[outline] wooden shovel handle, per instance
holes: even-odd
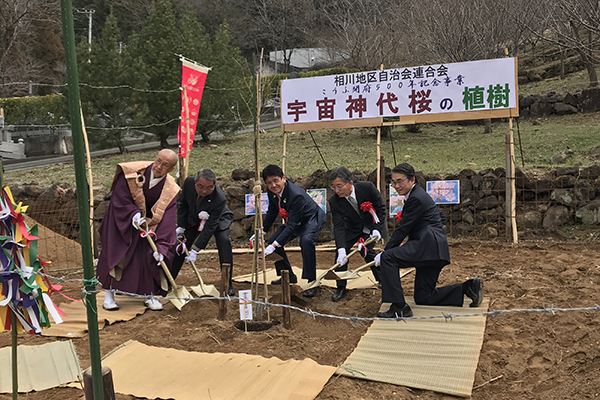
[[[325,271],[318,279],[319,281],[329,272],[339,267],[340,265],[339,263],[335,263],[332,267]],[[350,253],[344,257],[344,260],[347,260],[359,251],[357,246],[357,248],[353,250]],[[376,241],[375,237],[371,238],[370,238],[364,242],[365,247],[366,246]]]
[[[187,261],[192,267],[196,275],[199,280],[201,285],[204,285],[204,283],[196,266],[195,263],[187,259],[187,258],[189,255],[189,251],[186,245],[185,250],[186,257],[185,261]]]
[[[160,260],[160,264],[164,272],[172,286],[173,291],[178,289],[178,288],[177,284],[176,284],[168,267],[164,261],[165,260]],[[148,229],[144,230],[140,225],[139,230],[142,232],[146,233],[145,237],[146,237],[150,245],[154,252],[158,252],[157,248],[152,237],[148,233]],[[147,227],[147,221],[143,220]]]

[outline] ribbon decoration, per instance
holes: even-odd
[[[378,224],[380,221],[373,206],[371,202],[366,201],[362,203],[361,203],[360,207],[361,211],[365,212],[369,212],[371,215],[375,224]]]
[[[286,209],[280,208],[279,210],[279,214],[283,219],[284,220],[283,223],[285,224],[287,223],[288,215],[289,215]]]
[[[399,210],[396,215],[396,219],[398,223],[401,221],[402,215],[402,210]]]
[[[205,211],[201,211],[198,215],[200,222],[198,229],[198,231],[202,231],[206,222],[210,217],[210,215]]]
[[[184,238],[183,240],[179,241],[176,247],[176,251],[177,255],[181,256],[181,255],[185,254],[187,248],[186,245],[186,239]]]
[[[30,230],[24,220],[24,214],[28,207],[15,202],[9,188],[5,186],[1,189],[0,200],[0,332],[14,328],[18,333],[27,332],[33,334],[40,334],[42,329],[49,327],[51,318],[56,323],[61,323],[64,315],[51,300],[50,293],[59,291],[60,287],[52,287],[44,275],[46,263],[40,260],[37,253],[38,228],[35,224]],[[17,318],[17,325],[13,327],[10,315],[13,312]]]
[[[357,248],[359,252],[360,252],[363,258],[365,258],[368,252],[368,250],[366,246],[365,247],[365,242],[364,238],[361,237],[358,242]]]
[[[140,233],[140,237],[143,238],[144,238],[149,235],[152,237],[155,237],[156,235],[153,229],[149,229],[148,231],[141,231]]]

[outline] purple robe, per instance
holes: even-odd
[[[162,269],[157,263],[153,256],[153,251],[147,239],[140,236],[140,232],[132,226],[132,219],[135,214],[140,211],[135,204],[123,173],[120,173],[114,185],[111,199],[99,228],[101,244],[101,253],[98,260],[97,269],[97,277],[104,289],[116,289],[126,292],[144,295],[166,295],[165,291],[161,289],[160,280],[160,273]],[[163,254],[165,262],[169,268],[173,259],[176,240],[176,197],[167,206],[161,221],[157,226],[153,238],[159,253]],[[150,190],[149,186],[151,165],[144,170],[145,181],[143,188],[147,211],[146,216],[151,217],[150,209],[160,197],[165,182],[165,178]],[[120,280],[116,280],[110,273],[121,261],[122,275]]]

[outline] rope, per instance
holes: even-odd
[[[324,158],[316,141],[313,136],[312,131],[309,130],[309,133],[314,143],[316,148],[317,148],[319,155],[320,155],[323,162],[327,171],[329,171],[329,169]]]

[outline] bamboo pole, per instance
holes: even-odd
[[[86,157],[86,167],[88,183],[89,195],[89,209],[90,237],[92,248],[92,253],[94,253],[94,202],[93,183],[93,179],[91,163],[91,158],[88,139],[84,119],[83,112],[80,104],[81,121],[82,127],[82,131],[84,144]]]
[[[381,156],[381,126],[378,126],[377,131],[377,189],[381,194],[381,166],[380,162]],[[380,70],[383,70],[383,64],[380,65]]]
[[[518,243],[518,235],[516,221],[516,171],[515,164],[514,141],[513,119],[509,117],[508,149],[508,154],[511,171],[510,180],[509,179],[510,189],[510,227],[512,234],[512,241],[514,244]]]
[[[77,66],[72,4],[71,0],[61,0],[61,12],[68,87],[68,98],[72,131],[74,162],[76,181],[78,210],[80,226],[80,238],[84,276],[85,303],[87,312],[88,334],[94,398],[96,400],[103,400],[104,396],[97,313],[97,304],[95,292],[95,276],[91,248],[91,239],[89,223],[89,203],[85,170],[85,163],[83,159],[84,147],[81,120],[79,85]]]
[[[287,131],[284,131],[283,134],[283,145],[282,164],[282,170],[285,175],[285,169],[286,155],[287,137]]]

